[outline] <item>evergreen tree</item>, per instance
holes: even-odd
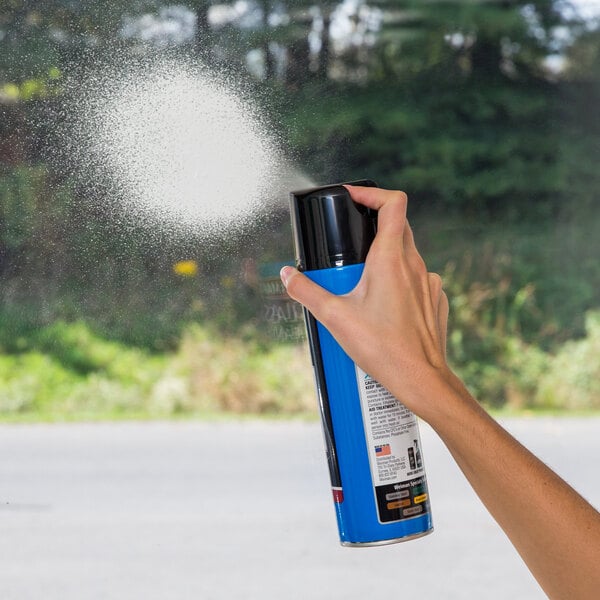
[[[293,130],[319,180],[372,176],[388,186],[406,189],[422,203],[466,212],[478,218],[495,214],[538,215],[561,205],[574,193],[569,167],[574,160],[570,150],[573,111],[565,111],[560,75],[550,71],[544,59],[560,50],[556,28],[575,29],[551,0],[525,1],[475,1],[419,2],[390,0],[379,5],[384,12],[384,24],[376,48],[368,55],[370,76],[364,85],[347,87],[340,98],[311,101],[311,113],[303,106]],[[581,157],[587,165],[593,157]]]

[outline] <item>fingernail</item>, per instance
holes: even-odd
[[[295,273],[296,269],[290,266],[285,266],[281,269],[280,273],[280,277],[284,286],[287,288],[288,283],[291,276]]]

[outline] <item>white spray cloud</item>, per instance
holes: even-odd
[[[186,227],[241,226],[268,203],[274,192],[272,187],[281,175],[283,164],[280,151],[269,129],[251,103],[243,98],[238,89],[213,73],[179,63],[164,64],[113,79],[108,92],[102,89],[91,92],[93,108],[85,107],[85,119],[89,125],[87,148],[94,160],[116,185],[125,208],[150,216],[166,224],[179,224]]]

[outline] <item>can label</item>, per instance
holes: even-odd
[[[380,523],[389,523],[422,516],[429,512],[429,500],[424,468],[422,459],[420,439],[416,416],[395,398],[389,391],[356,365],[356,374],[362,412],[374,494]]]

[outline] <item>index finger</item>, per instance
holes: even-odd
[[[406,221],[407,196],[404,192],[400,191],[387,190],[379,188],[345,185],[353,200],[368,207],[379,211],[378,226],[378,233],[385,234],[390,234],[397,236],[403,234]]]

